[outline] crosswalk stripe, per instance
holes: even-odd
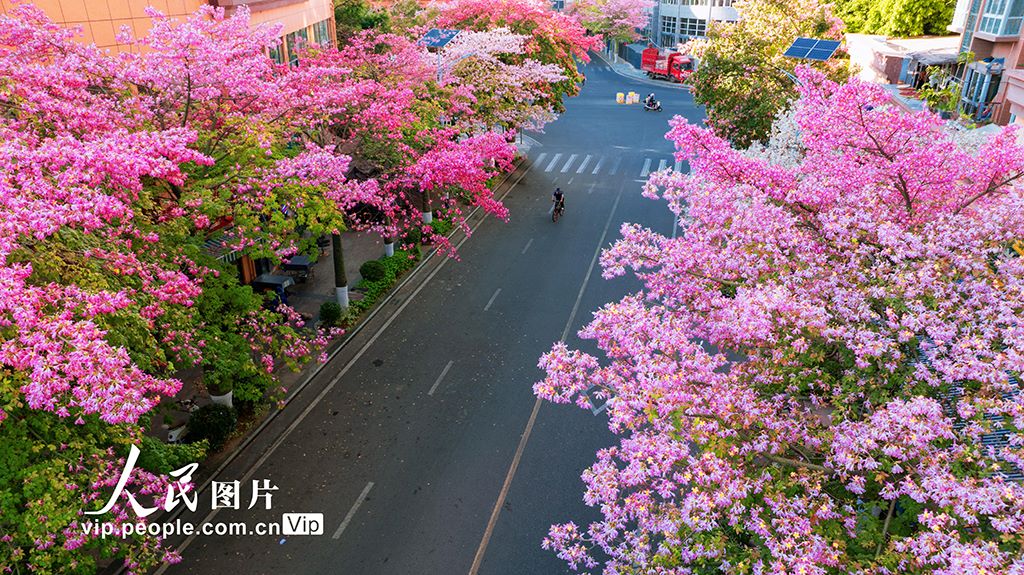
[[[610,171],[610,175],[616,175],[620,165],[622,157],[620,156],[616,158]]]
[[[652,160],[650,158],[646,158],[643,167],[642,171],[640,175],[642,177],[646,177],[650,173],[650,169]]]
[[[559,153],[557,153],[552,159],[551,161],[545,170],[545,172],[551,172],[554,167],[563,154]]]
[[[544,161],[548,154],[546,153],[541,153],[537,158],[535,162],[538,165],[542,165]]]
[[[661,159],[659,163],[658,171],[662,171],[666,169],[667,167],[667,160],[663,159]]]
[[[676,161],[674,165],[674,171],[677,172],[681,172],[681,166],[682,162],[680,161]]]
[[[591,173],[594,175],[598,174],[599,171],[603,165],[605,161],[605,157],[603,156],[601,157],[600,157],[593,170]]]
[[[586,155],[586,156],[581,164],[575,173],[579,174],[583,173],[591,159],[592,159],[592,155]]]
[[[561,173],[565,173],[569,170],[571,165],[575,160],[578,156],[577,154],[572,154],[566,162],[562,169],[561,168]]]

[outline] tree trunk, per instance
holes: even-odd
[[[385,256],[390,257],[394,255],[394,238],[384,238],[384,242]]]
[[[423,222],[428,224],[432,222],[432,216],[431,203],[430,192],[424,189],[423,194],[423,209],[422,218]]]
[[[348,287],[348,282],[346,273],[342,243],[340,234],[332,234],[332,256],[335,274],[336,298],[338,304],[344,309],[349,306]]]

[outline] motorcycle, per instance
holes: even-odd
[[[644,111],[653,111],[662,112],[662,107],[660,101],[655,100],[652,105],[645,102],[643,106]]]

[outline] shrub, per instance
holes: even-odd
[[[453,224],[449,221],[441,219],[437,219],[429,224],[432,229],[434,234],[440,236],[445,236],[453,229]]]
[[[190,463],[202,461],[205,457],[209,445],[204,439],[190,444],[168,444],[154,437],[144,434],[141,438],[140,454],[137,465],[141,468],[153,473],[165,475]]]
[[[336,326],[342,317],[342,307],[335,301],[327,301],[320,306],[319,315],[321,322],[326,326]]]
[[[421,241],[422,237],[422,231],[418,228],[412,228],[407,230],[403,238],[403,243],[411,246],[417,244]]]
[[[378,260],[371,260],[362,264],[359,271],[363,279],[367,282],[378,282],[385,279],[387,276],[387,269],[383,263]]]
[[[209,443],[210,450],[216,450],[221,448],[234,430],[237,423],[237,417],[234,410],[226,406],[215,404],[210,404],[200,408],[192,414],[188,422],[189,440],[194,443],[206,439]]]

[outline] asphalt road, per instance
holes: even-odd
[[[446,262],[421,289],[390,304],[404,309],[389,322],[369,328],[362,346],[327,365],[300,401],[290,408],[222,474],[221,480],[243,479],[241,510],[221,510],[214,522],[279,522],[285,512],[324,513],[323,536],[202,536],[189,541],[182,563],[167,570],[171,574],[461,574],[502,575],[567,573],[567,566],[539,545],[551,524],[571,520],[584,525],[598,514],[583,504],[581,473],[594,459],[595,451],[614,442],[603,417],[572,406],[538,405],[530,387],[543,376],[536,362],[564,333],[570,346],[596,353],[595,347],[574,335],[600,306],[639,288],[634,278],[603,281],[594,255],[616,239],[622,222],[637,222],[664,233],[672,233],[672,216],[663,203],[641,198],[641,179],[653,170],[674,166],[671,144],[663,138],[670,116],[677,113],[695,119],[702,116],[685,90],[655,89],[666,110],[658,114],[615,103],[616,92],[650,92],[652,87],[616,75],[598,61],[585,69],[588,81],[581,95],[567,102],[567,112],[542,134],[530,134],[537,141],[505,201],[512,214],[508,223],[487,218],[460,250],[461,261]],[[272,509],[247,509],[253,480],[268,480],[275,487]],[[566,192],[567,214],[557,223],[550,222],[550,194],[556,184]],[[202,494],[200,513],[210,510],[209,495]],[[205,512],[181,519],[199,521]],[[290,428],[283,441],[270,441]],[[299,412],[305,416],[289,426]]]

